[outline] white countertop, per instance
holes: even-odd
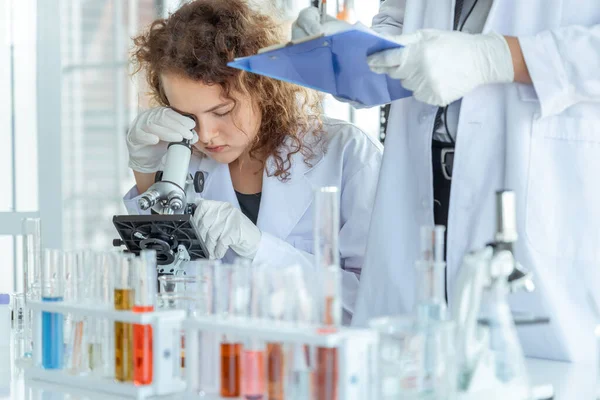
[[[554,399],[561,400],[595,400],[596,370],[596,365],[584,365],[534,359],[527,359],[527,365],[531,381],[535,385],[552,384],[554,388]],[[103,396],[85,396],[75,391],[68,391],[73,396],[67,396],[49,385],[25,381],[22,369],[10,362],[12,358],[6,348],[0,348],[0,358],[2,362],[0,366],[0,400],[50,399],[55,400],[92,398],[96,399],[109,397]]]

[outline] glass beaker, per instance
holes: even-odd
[[[382,399],[396,399],[401,397],[416,396],[419,392],[420,375],[423,368],[423,350],[425,339],[424,333],[418,329],[415,319],[409,316],[403,317],[383,317],[369,321],[369,327],[377,331],[380,337],[379,355],[380,371],[380,393]]]

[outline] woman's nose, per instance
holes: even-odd
[[[207,145],[211,143],[213,139],[219,135],[218,131],[215,127],[208,124],[198,123],[196,130],[198,135],[199,141],[203,144]]]

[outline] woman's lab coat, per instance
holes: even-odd
[[[366,242],[382,155],[382,145],[353,125],[332,119],[324,119],[324,124],[326,150],[324,155],[319,144],[315,149],[318,158],[311,160],[312,167],[307,165],[300,153],[293,154],[290,179],[285,183],[273,176],[263,175],[262,195],[257,224],[262,233],[258,251],[253,261],[257,264],[265,263],[277,266],[286,266],[296,263],[306,267],[306,272],[314,267],[313,244],[313,190],[325,186],[335,186],[340,188],[340,216],[339,247],[342,272],[342,301],[345,321],[349,322],[353,309],[366,246]],[[239,208],[239,204],[232,184],[228,165],[219,163],[207,157],[201,158],[193,157],[189,172],[203,171],[206,178],[204,188],[197,198],[228,202]],[[148,213],[140,210],[137,204],[139,193],[135,185],[124,197],[125,206],[130,214]],[[225,258],[230,261],[235,255],[230,249]]]
[[[533,84],[499,84],[480,87],[462,98],[449,210],[447,256],[448,291],[450,308],[460,295],[453,289],[463,255],[492,241],[495,228],[495,190],[506,188],[516,191],[519,240],[515,247],[517,259],[535,274],[536,291],[509,295],[512,309],[550,317],[550,325],[518,328],[526,355],[561,360],[588,360],[596,357],[593,330],[600,317],[589,304],[600,297],[600,81],[600,2],[596,0],[494,0],[483,32],[495,31],[505,35],[518,36]],[[433,223],[433,197],[431,141],[436,108],[407,97],[392,104],[386,138],[384,156],[367,250],[353,324],[361,325],[374,316],[412,312],[415,296],[414,264],[419,250],[419,226]],[[409,33],[422,28],[452,29],[454,0],[387,0],[374,20],[374,30],[391,34]]]

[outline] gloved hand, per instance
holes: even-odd
[[[126,137],[126,141],[129,154],[129,165],[133,170],[144,173],[150,173],[158,171],[162,159],[166,153],[169,142],[179,142],[185,139],[189,139],[194,143],[198,140],[198,136],[193,130],[195,126],[195,122],[192,118],[182,115],[171,109],[166,107],[157,107],[143,112],[138,115],[128,132]]]
[[[193,217],[195,221],[199,236],[204,241],[211,259],[219,259],[223,258],[228,248],[230,248],[243,258],[253,259],[256,254],[261,237],[261,231],[238,209],[229,203],[225,202],[208,200],[201,200],[197,203],[197,207]]]
[[[323,33],[326,35],[350,28],[352,25],[346,22],[327,15],[324,23],[321,23],[321,17],[318,9],[314,7],[309,7],[301,11],[298,17],[292,26],[292,40],[302,39],[303,37],[314,36]]]
[[[455,31],[422,30],[414,33],[389,38],[401,44],[404,48],[387,50],[371,55],[368,59],[369,65],[374,72],[387,74],[391,77],[400,80],[404,88],[413,91],[413,96],[418,100],[431,105],[444,106],[462,97],[480,85],[495,83],[506,83],[514,81],[514,70],[510,50],[504,37],[496,33],[482,34],[471,34]]]

